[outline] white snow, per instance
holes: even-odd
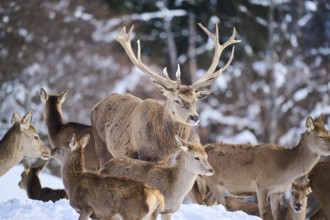
[[[60,200],[55,203],[51,202],[44,202],[28,199],[25,191],[19,188],[18,183],[20,179],[20,175],[23,170],[23,165],[17,165],[0,178],[0,186],[1,190],[0,197],[0,219],[5,220],[18,220],[22,219],[29,220],[65,220],[78,219],[78,214],[72,209],[67,200]],[[173,214],[172,219],[175,220],[207,220],[212,219],[214,220],[218,219],[225,220],[257,220],[261,218],[250,216],[241,211],[231,212],[226,211],[222,205],[208,207],[195,204],[183,204],[177,212]],[[61,179],[42,172],[40,175],[41,182],[43,187],[64,188]],[[160,220],[160,216],[158,216],[157,220]]]

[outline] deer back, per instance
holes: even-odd
[[[12,126],[6,133],[0,142],[0,161],[1,165],[0,170],[0,176],[7,172],[11,168],[23,159],[24,156],[39,158],[46,160],[50,159],[50,151],[43,141],[40,138],[35,129],[31,124],[32,117],[32,113],[28,113],[21,119],[18,113],[14,112],[12,116]]]

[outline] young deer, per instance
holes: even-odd
[[[31,112],[28,113],[21,119],[18,113],[14,112],[11,120],[12,126],[6,133],[0,142],[0,177],[22,160],[24,156],[31,157],[35,157],[47,160],[51,157],[51,153],[49,149],[40,138],[35,129],[31,124],[32,116]]]
[[[291,195],[289,205],[289,207],[285,206],[280,206],[280,215],[279,219],[284,220],[306,220],[306,215],[307,201],[310,190],[309,186],[293,182],[291,189]],[[247,202],[237,198],[233,197],[226,197],[226,204],[225,206],[228,211],[234,211],[241,210],[245,212],[250,215],[261,216],[258,208],[258,204],[253,202]]]
[[[176,143],[174,136],[177,135],[186,140],[189,135],[191,127],[198,125],[199,117],[196,108],[197,100],[207,97],[211,92],[210,88],[215,81],[230,64],[233,58],[234,48],[228,61],[225,66],[217,71],[215,71],[219,61],[222,51],[227,47],[238,42],[235,38],[236,33],[235,28],[232,35],[228,41],[221,45],[219,42],[218,29],[216,25],[216,35],[211,34],[206,28],[199,24],[199,25],[215,44],[215,52],[212,63],[205,75],[190,86],[182,85],[180,81],[180,71],[179,66],[176,75],[176,81],[170,79],[165,68],[164,73],[165,77],[159,75],[151,70],[142,63],[140,51],[140,44],[138,40],[138,50],[137,57],[134,53],[131,44],[131,35],[133,26],[127,34],[125,26],[117,38],[117,41],[122,45],[133,64],[154,79],[154,84],[160,93],[166,97],[166,102],[162,104],[155,100],[148,99],[144,100],[129,94],[114,94],[106,98],[95,105],[92,111],[92,124],[94,137],[100,156],[105,147],[114,156],[127,156],[144,160],[155,161],[166,159],[178,150],[174,147]],[[108,158],[100,158],[102,164],[106,163]]]
[[[123,178],[109,177],[99,175],[95,173],[83,171],[83,149],[87,144],[89,140],[88,134],[81,138],[79,142],[75,140],[75,134],[70,140],[59,147],[52,150],[53,157],[61,163],[62,169],[61,168],[63,182],[70,199],[70,204],[80,215],[79,220],[86,220],[90,217],[97,219],[130,219],[134,220],[145,219],[156,219],[159,209],[164,210],[164,196],[156,189],[139,182]]]
[[[64,142],[70,139],[74,132],[79,140],[83,135],[88,134],[92,135],[92,130],[91,126],[73,122],[63,123],[62,114],[62,105],[66,99],[69,91],[67,90],[59,94],[49,94],[41,87],[40,94],[41,100],[44,106],[43,113],[48,132],[49,141],[53,147],[58,147]],[[99,160],[95,150],[93,136],[91,136],[91,141],[86,147],[84,153],[89,156],[86,158],[85,165],[86,169],[90,171],[94,171],[98,170],[99,166]]]
[[[22,164],[23,162],[24,170],[21,175],[21,179],[19,183],[19,187],[27,192],[28,198],[36,200],[40,200],[44,202],[50,201],[54,202],[59,200],[62,199],[68,199],[68,197],[64,189],[53,189],[46,187],[42,188],[39,177],[39,173],[46,167],[47,163],[44,164],[38,167],[32,168],[29,164],[27,160],[23,159]]]
[[[310,187],[311,187],[312,191],[315,195],[321,204],[321,206],[327,219],[330,219],[330,184],[329,186],[330,180],[330,162],[326,161],[328,162],[320,162],[315,166],[313,168],[309,174],[308,175]]]
[[[320,155],[330,155],[330,133],[324,126],[324,117],[322,114],[315,122],[309,115],[306,121],[307,131],[303,134],[299,143],[295,148],[289,149],[277,146],[273,144],[265,144],[257,146],[247,145],[233,145],[224,143],[207,145],[205,149],[209,157],[209,161],[215,171],[215,175],[204,177],[213,194],[216,196],[217,200],[224,204],[222,191],[226,190],[233,194],[240,195],[257,194],[259,210],[262,217],[266,216],[267,211],[265,207],[268,202],[268,197],[270,197],[272,210],[272,214],[277,220],[279,198],[295,179],[308,173],[320,158]]]
[[[191,137],[190,143],[176,136],[177,145],[181,148],[181,152],[174,155],[171,161],[175,164],[163,163],[158,163],[143,161],[125,157],[115,157],[105,164],[104,168],[100,170],[100,173],[118,177],[124,177],[147,183],[147,184],[160,190],[160,192],[164,194],[165,198],[165,209],[162,213],[162,219],[171,219],[171,214],[178,210],[185,197],[192,187],[196,179],[198,174],[209,176],[213,174],[213,170],[207,160],[207,156],[200,142],[198,135],[196,134]]]

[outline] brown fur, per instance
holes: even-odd
[[[330,220],[330,167],[330,162],[328,161],[326,162],[321,162],[316,165],[311,171],[308,175],[309,181],[310,186],[313,192],[321,204],[323,210],[326,217],[326,218]]]
[[[26,191],[29,198],[32,199],[36,200],[40,200],[44,202],[50,201],[54,202],[59,200],[62,199],[68,199],[68,197],[64,189],[53,189],[46,187],[42,188],[39,177],[39,173],[43,170],[47,163],[44,164],[38,167],[32,168],[29,166],[28,161],[24,159],[23,161],[24,169],[24,170],[21,175],[21,179],[19,183],[20,188]]]
[[[53,147],[58,147],[64,142],[70,139],[74,132],[79,140],[83,135],[87,134],[91,134],[91,140],[89,144],[85,147],[84,153],[87,155],[85,163],[85,168],[90,171],[94,171],[98,170],[99,166],[99,160],[95,150],[94,144],[94,140],[92,134],[92,128],[91,126],[73,122],[63,123],[62,114],[62,104],[65,100],[69,91],[67,90],[59,94],[48,94],[42,87],[40,91],[41,100],[43,104],[43,113],[48,132],[49,141]]]
[[[18,113],[14,112],[12,116],[12,126],[6,133],[0,142],[0,177],[22,160],[24,156],[41,158],[44,159],[50,159],[50,151],[38,135],[35,129],[31,124],[32,117],[32,113],[28,113],[21,119]]]
[[[300,184],[294,182],[292,184],[290,202],[289,207],[285,206],[286,205],[281,205],[280,210],[280,214],[279,219],[284,220],[306,220],[307,197],[310,192],[310,190],[308,186]],[[228,211],[234,211],[241,210],[245,212],[250,215],[260,216],[259,208],[257,203],[251,202],[247,202],[237,198],[233,197],[226,197],[226,202],[225,206]],[[271,217],[267,217],[264,219],[271,219]]]
[[[211,34],[203,25],[199,24],[202,29],[211,39],[215,45],[215,50],[213,60],[210,67],[206,72],[204,76],[189,86],[181,85],[180,78],[180,71],[179,66],[176,75],[176,81],[170,79],[165,68],[164,71],[164,77],[150,70],[142,61],[140,55],[135,55],[131,45],[131,35],[133,27],[127,32],[125,26],[116,39],[122,46],[134,65],[154,79],[154,84],[160,93],[166,97],[165,103],[161,104],[154,100],[142,100],[134,96],[127,94],[120,95],[114,94],[106,98],[94,106],[92,113],[92,123],[95,140],[100,156],[107,149],[114,156],[126,156],[151,161],[158,161],[169,158],[172,154],[176,152],[174,134],[186,140],[190,132],[190,127],[198,125],[199,119],[196,108],[197,100],[208,96],[211,92],[210,87],[221,74],[230,64],[232,60],[234,52],[234,47],[228,61],[223,67],[216,71],[221,54],[224,49],[229,46],[239,42],[235,37],[236,33],[235,28],[230,39],[221,45],[219,41],[218,27],[216,25],[216,34]],[[108,160],[101,158],[101,166]],[[140,44],[138,44],[139,50],[140,52]]]
[[[83,149],[88,142],[89,136],[85,134],[78,143],[74,135],[69,143],[65,143],[62,147],[53,149],[53,157],[61,163],[62,167],[62,176],[65,189],[69,195],[70,199],[70,204],[80,215],[80,219],[87,219],[91,217],[98,219],[111,219],[119,216],[123,219],[130,219],[134,220],[147,219],[155,219],[159,210],[164,208],[164,198],[158,190],[136,181],[120,178],[102,176],[95,173],[87,172],[83,172]]]
[[[116,157],[112,159],[106,164],[104,169],[100,170],[100,174],[106,174],[111,176],[131,178],[135,180],[142,181],[160,190],[160,192],[164,194],[165,198],[165,210],[162,218],[170,219],[170,213],[174,213],[178,210],[186,195],[192,187],[198,174],[205,175],[212,175],[213,171],[207,160],[207,156],[203,148],[200,143],[198,135],[194,135],[191,141],[187,142],[177,137],[178,144],[182,149],[180,153],[172,158],[172,164],[162,163],[157,163],[138,160],[125,157]]]
[[[295,148],[289,149],[277,146],[273,144],[265,144],[256,146],[248,145],[214,144],[210,144],[206,146],[206,151],[209,157],[209,161],[215,171],[215,175],[205,178],[209,187],[218,200],[223,203],[223,193],[225,190],[237,195],[247,195],[257,193],[259,210],[263,217],[267,214],[266,206],[268,202],[268,197],[270,197],[272,209],[272,213],[275,219],[277,219],[278,213],[278,204],[281,194],[290,187],[290,185],[295,179],[308,173],[320,158],[320,155],[330,155],[330,134],[324,127],[324,116],[322,115],[315,121],[309,116],[306,122],[307,131],[302,136],[299,144]]]

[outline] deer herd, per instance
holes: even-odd
[[[237,43],[235,28],[229,40],[222,44],[219,43],[219,36],[217,24],[213,35],[203,25],[198,24],[215,45],[214,57],[209,68],[201,78],[189,86],[181,84],[179,65],[177,70],[175,81],[169,78],[166,67],[161,75],[153,72],[141,61],[141,49],[139,40],[136,54],[132,49],[131,38],[133,27],[127,32],[124,26],[117,39],[134,65],[151,77],[156,88],[166,99],[164,104],[152,99],[143,100],[131,94],[113,94],[95,104],[91,112],[91,126],[73,122],[63,123],[62,106],[68,94],[68,90],[58,94],[48,94],[45,89],[40,88],[40,95],[43,106],[43,114],[51,148],[47,147],[38,135],[36,129],[31,125],[32,113],[27,113],[22,119],[16,111],[12,116],[12,125],[0,142],[0,177],[22,160],[24,167],[19,185],[26,192],[29,198],[44,201],[56,201],[60,199],[69,199],[70,204],[79,214],[79,219],[122,219],[127,220],[156,219],[159,213],[162,219],[171,219],[171,214],[179,209],[185,198],[202,205],[222,204],[230,211],[242,210],[249,214],[259,216],[263,219],[305,219],[308,206],[308,196],[311,191],[319,201],[318,210],[308,210],[315,215],[309,219],[330,219],[330,162],[319,162],[322,156],[330,156],[330,133],[325,127],[325,118],[323,114],[314,119],[308,115],[306,122],[306,129],[296,147],[288,148],[274,144],[263,144],[257,145],[220,143],[202,144],[197,133],[191,134],[191,127],[198,125],[200,120],[196,107],[197,101],[211,94],[211,86],[233,60],[234,46],[226,64],[216,71],[220,57],[224,49]],[[61,164],[61,175],[65,189],[42,188],[38,175],[48,163],[32,168],[24,158],[25,156],[39,158],[46,160],[53,158]],[[290,199],[284,199],[285,192],[292,190]]]

